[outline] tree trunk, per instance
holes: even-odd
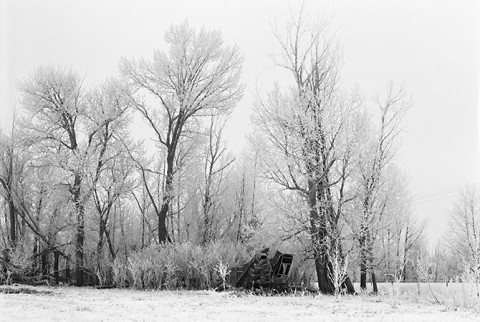
[[[356,293],[355,290],[353,283],[352,284],[351,280],[348,275],[345,277],[344,284],[345,288],[347,289],[347,293],[353,295]]]
[[[81,199],[81,176],[78,172],[75,176],[73,189],[74,202],[77,213],[76,233],[75,240],[75,280],[76,278],[75,285],[78,286],[84,286],[84,244],[85,234],[84,227],[85,223],[83,202]]]
[[[32,255],[33,261],[33,267],[36,274],[38,271],[39,266],[38,265],[38,255],[39,241],[37,236],[35,236],[34,242],[33,253],[33,257]]]
[[[367,288],[367,266],[363,259],[360,265],[360,286],[361,290],[366,290]]]
[[[54,276],[56,284],[59,284],[59,260],[60,252],[57,250],[55,250],[54,253]]]
[[[107,227],[105,230],[105,235],[107,243],[111,258],[112,261],[112,263],[116,256],[114,246],[114,244],[111,237],[110,236],[110,231]]]
[[[171,146],[168,147],[166,176],[164,190],[164,195],[162,201],[162,205],[158,214],[158,238],[159,244],[163,244],[170,240],[168,234],[166,222],[171,200],[172,200],[173,183],[174,161],[175,150],[172,144]]]
[[[141,209],[142,219],[142,227],[141,244],[141,249],[143,250],[145,247],[145,213],[144,209]]]
[[[371,275],[372,281],[373,293],[376,294],[378,293],[378,289],[376,280],[376,276],[374,272],[372,270]]]
[[[359,239],[360,255],[360,289],[364,292],[367,288],[367,264],[366,243],[366,233],[365,229],[362,224],[361,231],[361,235]]]
[[[328,295],[334,294],[334,286],[330,276],[331,273],[328,261],[324,260],[323,261],[321,257],[316,257],[315,260],[315,266],[317,275],[318,285],[319,289],[322,294],[330,294]]]
[[[409,231],[409,226],[407,222],[406,229],[404,243],[404,248],[402,266],[402,279],[403,283],[405,281],[407,276],[406,275],[407,270],[406,269],[408,252],[409,248],[408,249]]]
[[[41,274],[44,275],[48,275],[49,273],[49,267],[48,252],[45,250],[43,250],[41,254]]]
[[[9,200],[8,204],[9,204],[10,233],[10,242],[12,249],[15,249],[16,243],[16,215],[15,206],[12,198],[10,194],[9,196]]]
[[[203,245],[207,245],[209,243],[213,240],[213,220],[211,212],[212,203],[210,193],[209,184],[207,184],[206,192],[205,192],[203,209],[204,221],[204,226],[202,239],[202,243]]]
[[[84,241],[85,237],[84,228],[84,216],[83,211],[78,214],[77,230],[76,235],[76,247],[75,251],[76,259],[75,275],[76,281],[75,286],[84,286],[84,270],[83,266],[84,262]]]
[[[106,228],[106,224],[103,218],[102,214],[100,214],[99,229],[98,239],[97,248],[97,268],[100,272],[101,266],[102,257],[103,249],[103,243],[104,245],[103,237],[105,233]]]
[[[338,238],[339,239],[334,241],[332,237],[332,249],[335,249],[335,243],[339,253],[335,256],[339,256],[340,261],[342,270],[345,268],[346,262],[345,255],[344,257],[343,251],[343,247],[340,239]],[[354,295],[356,293],[353,284],[350,279],[347,273],[342,277],[343,282],[341,284],[341,288],[345,288],[346,289],[348,294]]]
[[[166,221],[167,215],[169,208],[169,201],[164,197],[163,203],[159,214],[158,215],[158,238],[159,244],[163,244],[167,242],[168,234],[166,225]]]
[[[68,284],[70,281],[70,255],[67,255],[67,257],[65,257],[65,273],[66,283]]]
[[[309,202],[310,212],[311,236],[314,249],[314,258],[319,290],[324,294],[334,294],[334,286],[331,277],[331,269],[328,264],[329,264],[328,256],[326,246],[326,220],[323,216],[319,216],[317,209],[317,182],[311,178],[308,183],[309,193],[308,204]]]

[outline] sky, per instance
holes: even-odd
[[[413,200],[413,212],[419,219],[428,221],[428,234],[431,246],[437,241],[447,226],[447,214],[459,192],[459,188],[472,185],[480,189],[479,88],[480,60],[480,1],[370,1],[305,1],[305,6],[311,19],[326,19],[331,21],[331,27],[343,49],[342,83],[346,87],[359,86],[370,102],[376,93],[385,93],[388,82],[399,84],[404,83],[413,100],[413,105],[404,119],[400,150],[395,160],[410,180],[409,186]],[[120,57],[152,59],[154,49],[164,49],[163,35],[169,26],[188,20],[192,26],[221,30],[225,43],[229,45],[237,44],[244,55],[243,80],[247,87],[244,97],[234,110],[226,135],[231,147],[242,147],[249,129],[253,93],[258,88],[267,87],[284,77],[274,65],[270,56],[279,50],[271,29],[275,22],[281,28],[293,12],[298,12],[300,1],[275,0],[213,1],[130,1],[0,0],[0,126],[5,129],[10,125],[14,111],[20,111],[19,97],[16,88],[17,82],[27,77],[32,70],[41,65],[50,65],[72,68],[85,78],[85,85],[99,84],[108,77],[117,76]]]

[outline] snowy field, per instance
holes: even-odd
[[[422,296],[418,296],[417,284],[399,285],[395,297],[391,284],[380,285],[380,294],[376,296],[363,295],[334,297],[317,295],[257,296],[240,292],[188,291],[141,291],[120,289],[98,290],[89,288],[53,287],[8,286],[9,290],[23,292],[14,294],[0,293],[0,321],[166,321],[335,321],[480,321],[480,315],[476,313],[474,308],[465,308],[461,302],[461,296],[466,291],[457,284],[446,289],[444,285],[432,285],[440,304],[435,303],[426,284],[421,286]],[[0,285],[0,289],[8,288]]]

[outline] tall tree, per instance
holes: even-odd
[[[333,287],[330,243],[338,240],[338,234],[334,232],[342,214],[342,207],[349,198],[339,182],[345,183],[351,166],[347,166],[352,161],[348,154],[354,151],[355,140],[350,141],[345,138],[358,128],[350,127],[359,115],[356,111],[362,108],[363,98],[358,92],[347,93],[339,88],[340,53],[335,41],[328,36],[327,26],[316,23],[309,24],[301,12],[297,18],[287,25],[287,32],[285,37],[276,29],[275,35],[281,45],[281,54],[276,56],[276,63],[290,72],[293,77],[294,85],[284,95],[277,85],[265,100],[259,99],[257,104],[256,127],[262,135],[267,153],[261,157],[265,176],[288,191],[295,191],[301,196],[308,207],[308,217],[301,223],[299,232],[308,233],[310,237],[310,247],[314,259],[320,290],[324,293],[331,293],[335,291]],[[340,197],[338,204],[333,191],[335,185]],[[349,291],[354,292],[353,285]]]
[[[8,239],[10,247],[15,248],[17,240],[17,234],[18,212],[15,200],[15,190],[17,190],[18,184],[20,177],[23,173],[23,166],[25,162],[24,158],[22,158],[21,145],[18,144],[18,137],[15,122],[12,125],[12,129],[10,135],[7,135],[0,131],[0,196],[3,196],[8,209],[8,215],[5,219],[5,222],[9,224],[8,231]]]
[[[173,180],[176,169],[175,160],[179,152],[178,147],[183,140],[188,140],[194,134],[190,131],[192,124],[202,116],[210,115],[215,111],[219,113],[229,113],[242,96],[244,87],[240,84],[241,65],[243,59],[237,46],[232,47],[224,46],[220,31],[210,31],[203,28],[197,31],[186,22],[169,27],[165,35],[165,40],[169,48],[168,52],[155,51],[153,61],[139,60],[141,61],[122,59],[120,68],[123,76],[132,87],[135,93],[131,98],[134,105],[154,132],[159,145],[163,147],[162,151],[165,155],[166,164],[164,189],[161,206],[157,213],[158,219],[158,239],[160,243],[168,241],[167,224],[166,220],[173,198],[174,185]]]
[[[84,255],[85,233],[85,209],[92,192],[92,181],[87,179],[92,177],[92,157],[102,153],[102,141],[98,139],[101,133],[119,114],[113,114],[108,117],[97,120],[88,115],[92,110],[87,103],[90,94],[83,87],[83,81],[75,71],[48,66],[35,69],[29,78],[22,82],[19,86],[22,96],[22,105],[27,113],[22,125],[25,135],[34,150],[39,161],[57,170],[69,192],[75,218],[75,256],[76,284],[80,286],[84,284]]]
[[[223,129],[225,125],[226,119],[220,115],[211,114],[207,141],[205,149],[205,165],[204,170],[205,176],[204,180],[202,209],[203,211],[203,229],[202,244],[207,244],[215,240],[215,218],[218,213],[219,204],[220,200],[218,200],[221,194],[222,186],[225,170],[233,163],[234,159],[228,156],[226,150],[225,143],[222,139]]]
[[[68,184],[76,214],[75,252],[76,256],[76,277],[78,285],[83,285],[84,240],[85,236],[84,223],[85,198],[82,189],[84,152],[79,144],[81,139],[80,119],[84,110],[84,100],[85,92],[82,87],[82,79],[71,70],[62,70],[49,67],[39,67],[33,73],[30,79],[23,82],[19,87],[23,95],[22,104],[27,112],[27,117],[25,121],[25,127],[30,132],[29,137],[37,143],[41,143],[43,149],[59,157],[52,161],[67,171],[71,174]],[[91,136],[87,139],[91,142]]]
[[[382,102],[377,98],[375,100],[380,112],[380,124],[378,129],[371,132],[371,136],[367,144],[363,158],[358,159],[358,163],[360,187],[360,195],[362,213],[358,238],[360,250],[361,263],[360,264],[360,287],[366,290],[366,283],[367,271],[370,270],[374,287],[374,292],[378,292],[373,267],[373,246],[375,241],[372,229],[384,213],[386,203],[385,194],[381,195],[382,185],[385,181],[385,174],[387,167],[394,157],[398,149],[397,138],[401,130],[400,123],[406,111],[410,107],[410,102],[406,97],[404,88],[402,87],[396,91],[391,83],[387,88],[386,100]]]
[[[109,232],[108,225],[115,203],[126,196],[133,188],[132,178],[133,166],[131,161],[128,157],[124,143],[128,141],[128,126],[130,118],[128,117],[129,101],[127,94],[128,88],[118,80],[110,79],[100,86],[90,91],[86,101],[87,116],[89,120],[89,126],[94,129],[98,129],[95,139],[96,148],[90,159],[91,174],[90,176],[94,206],[98,217],[97,269],[101,269],[104,241],[107,240],[111,258],[116,258]]]

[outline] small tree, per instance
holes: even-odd
[[[458,200],[449,214],[450,220],[447,233],[447,243],[451,250],[456,255],[463,258],[464,264],[463,268],[464,270],[463,275],[470,282],[475,283],[477,292],[477,298],[479,295],[479,289],[478,284],[480,280],[480,198],[477,190],[474,186],[470,186],[462,189]]]

